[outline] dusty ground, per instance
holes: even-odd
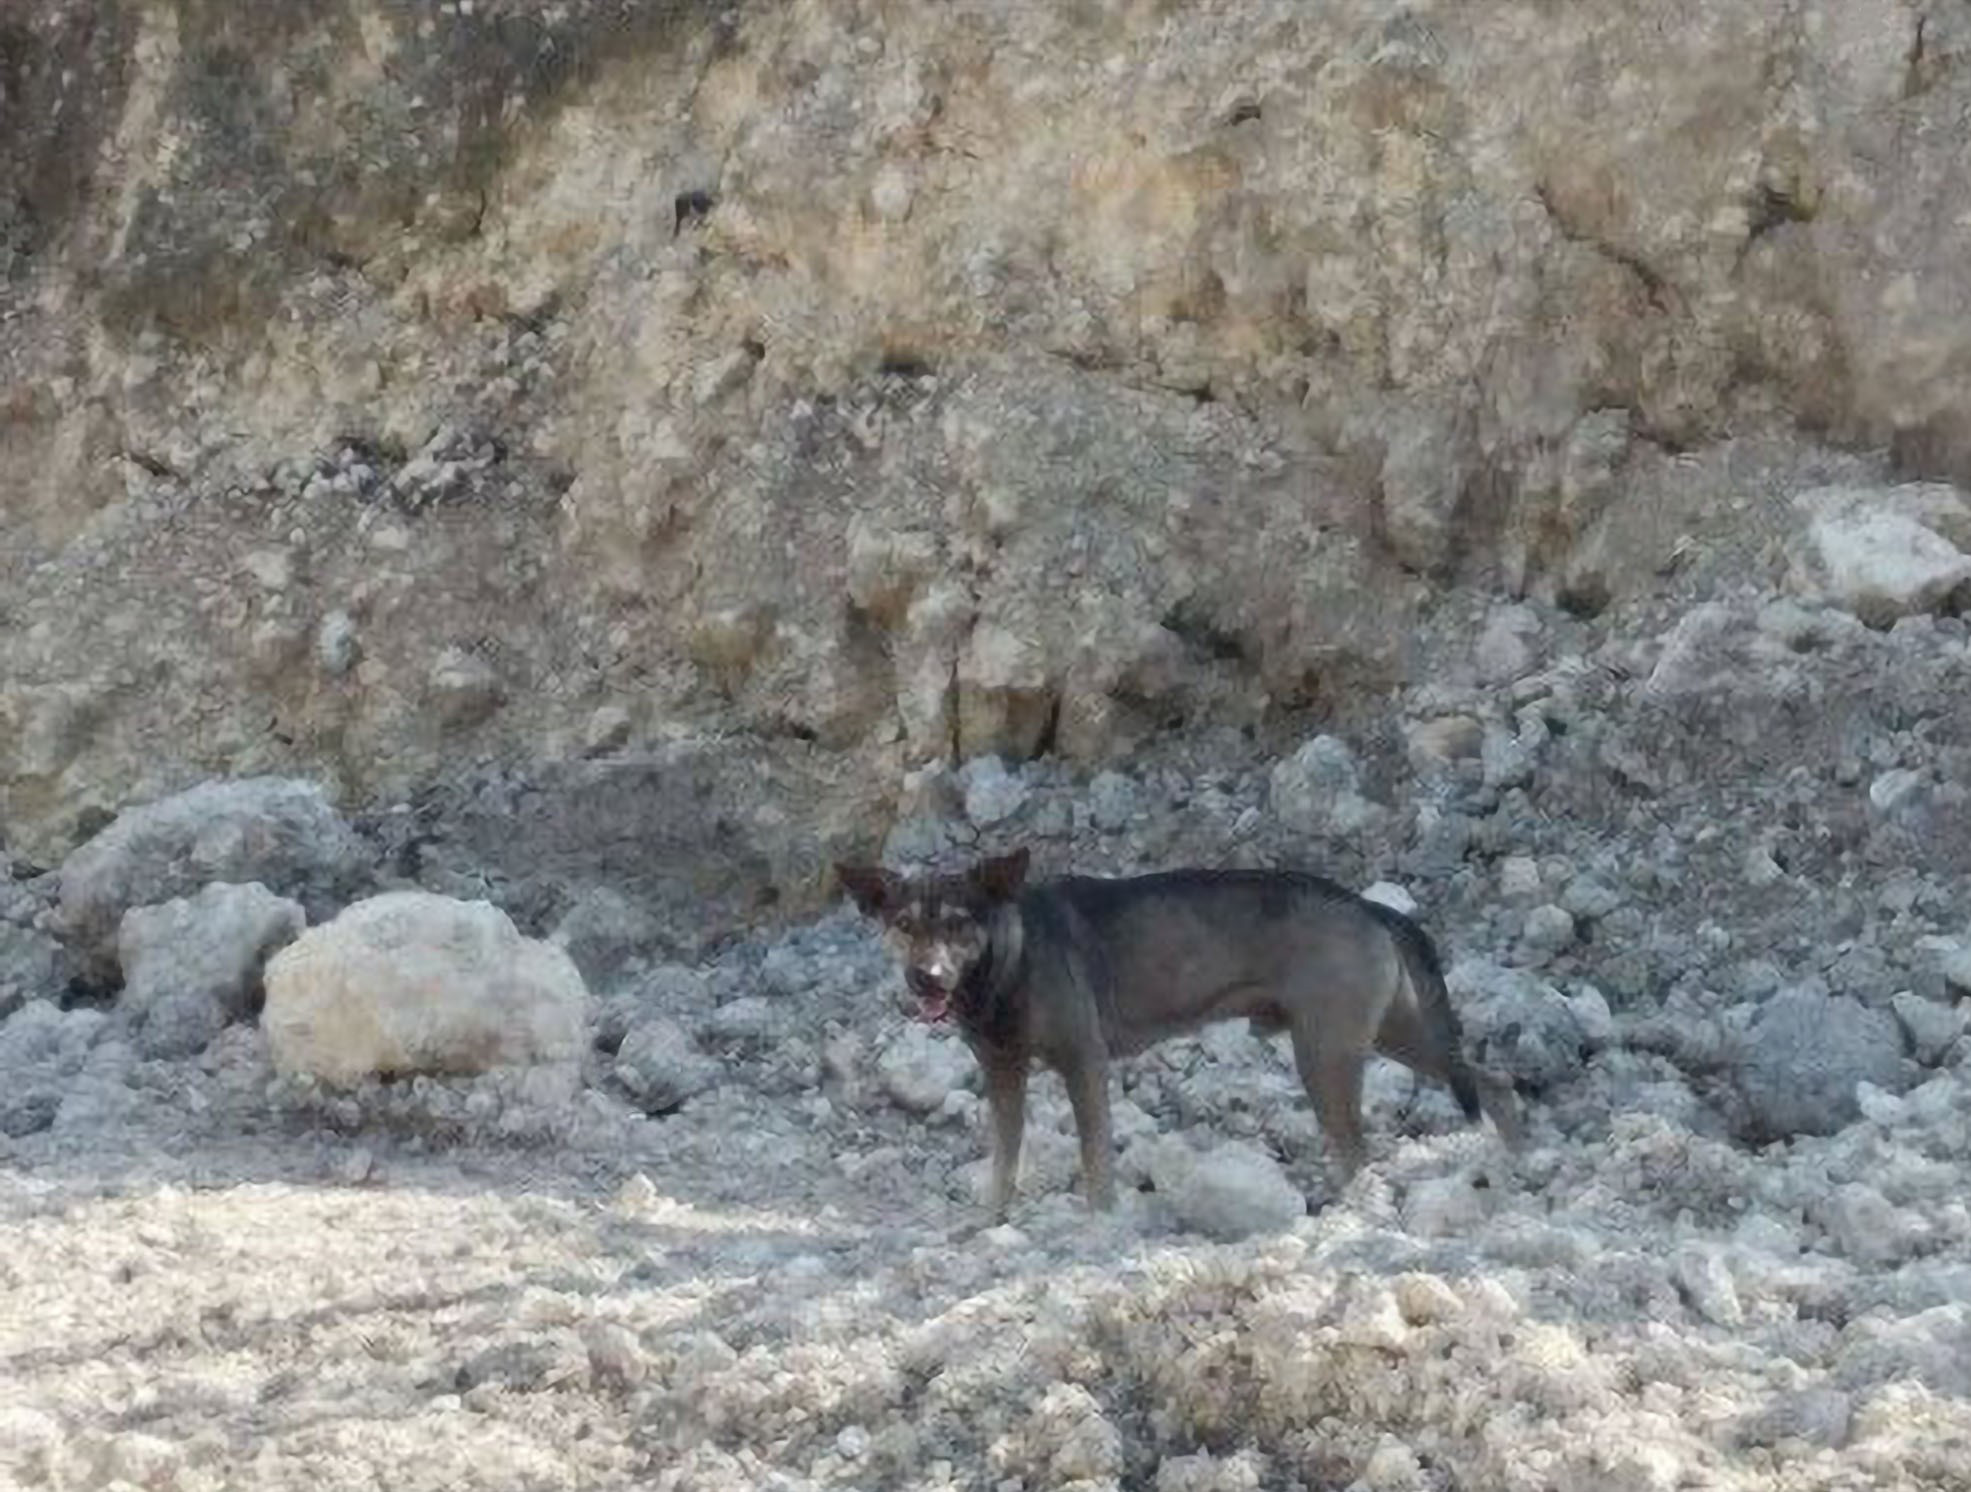
[[[1129,1192],[1113,1218],[1091,1217],[1071,1192],[1073,1135],[1058,1083],[1039,1081],[1025,1186],[1011,1227],[978,1230],[984,1138],[969,1063],[906,1023],[878,944],[843,908],[793,933],[733,941],[686,965],[630,956],[597,984],[597,1050],[573,1089],[542,1073],[323,1092],[275,1076],[257,1027],[234,1026],[194,1061],[143,1061],[110,1010],[33,1001],[0,1028],[8,1134],[0,1143],[0,1483],[23,1486],[196,1488],[945,1487],[1937,1488],[1971,1486],[1971,1044],[1961,1036],[1966,898],[1951,777],[1959,761],[1967,628],[1949,618],[1872,633],[1837,615],[1752,596],[1700,610],[1653,634],[1555,617],[1444,617],[1501,685],[1450,669],[1399,702],[1408,738],[1466,708],[1494,727],[1482,754],[1452,769],[1365,742],[1351,807],[1223,741],[1089,782],[1042,768],[961,782],[983,829],[948,810],[904,826],[897,841],[1034,842],[1045,866],[1299,857],[1410,887],[1446,948],[1474,1051],[1520,1083],[1534,1139],[1517,1158],[1392,1069],[1371,1075],[1372,1168],[1337,1195],[1285,1054],[1232,1028],[1131,1063],[1117,1122]],[[1310,1199],[1303,1219],[1218,1243],[1238,1199],[1157,1189],[1173,1153],[1252,1145]],[[646,1115],[629,1062],[656,1021],[687,1032],[682,1107]],[[1293,828],[1308,793],[1352,834]],[[1888,1030],[1887,1066],[1861,1049]]]
[[[1971,476],[1963,199],[1971,12],[1940,0],[1584,0],[1555,4],[677,4],[672,0],[195,6],[172,0],[45,0],[1,14],[0,418],[0,1488],[1515,1488],[1526,1492],[1971,1487],[1971,579],[1971,510],[1844,539],[1847,604],[1896,571],[1909,620],[1873,632],[1799,583],[1803,489],[1853,488],[1863,526],[1938,499],[1884,483]],[[1519,1085],[1535,1142],[1515,1157],[1388,1071],[1372,1082],[1373,1167],[1339,1195],[1283,1053],[1235,1031],[1172,1045],[1121,1076],[1122,1211],[1094,1219],[1070,1193],[1072,1143],[1057,1083],[1039,1083],[1026,1189],[1011,1227],[979,1231],[980,1107],[963,1054],[906,1026],[870,931],[821,905],[828,859],[887,835],[892,858],[1030,843],[1041,871],[1289,861],[1409,893],[1444,948],[1474,1051]],[[531,936],[564,935],[597,999],[583,1069],[321,1092],[278,1078],[252,1021],[224,1030],[166,952],[132,978],[113,896],[88,948],[52,934],[63,857],[129,805],[218,777],[307,776],[347,813],[283,869],[246,825],[215,907],[320,920],[361,891],[400,885],[495,903]],[[123,886],[137,904],[204,893],[195,880]],[[929,769],[990,748],[1040,765]]]

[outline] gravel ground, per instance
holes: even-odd
[[[657,963],[590,910],[571,946],[592,977],[594,1047],[581,1066],[324,1088],[276,1073],[257,1024],[235,1023],[192,1059],[150,1056],[123,1005],[30,997],[0,1027],[0,1486],[181,1488],[1514,1488],[1938,1488],[1971,1485],[1971,1057],[1963,780],[1971,649],[1954,619],[1868,631],[1840,615],[1748,595],[1649,620],[1443,618],[1444,635],[1493,648],[1494,680],[1447,665],[1394,702],[1389,739],[1271,748],[1203,737],[1089,781],[1043,766],[973,765],[892,838],[897,854],[1031,842],[1043,869],[1300,860],[1409,893],[1444,948],[1474,1054],[1515,1079],[1532,1131],[1516,1156],[1393,1067],[1370,1073],[1371,1167],[1338,1192],[1285,1050],[1231,1026],[1132,1061],[1118,1080],[1119,1210],[1092,1217],[1073,1193],[1073,1129],[1058,1081],[1037,1080],[1024,1186],[1010,1225],[980,1225],[986,1139],[975,1074],[948,1037],[912,1027],[876,936],[841,907],[809,926],[735,940],[695,964]],[[9,938],[45,937],[59,877],[12,881],[0,918]]]

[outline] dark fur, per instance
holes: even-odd
[[[1360,1070],[1372,1050],[1448,1085],[1469,1121],[1487,1112],[1508,1141],[1517,1139],[1517,1121],[1503,1087],[1468,1067],[1436,947],[1415,921],[1318,876],[1294,871],[1178,870],[1124,878],[1065,877],[1026,886],[1023,849],[949,875],[910,880],[874,867],[836,867],[861,910],[885,925],[927,1016],[953,1019],[983,1069],[994,1125],[993,1211],[1002,1216],[1010,1198],[1021,1139],[1027,1072],[1036,1060],[1061,1074],[1074,1107],[1086,1187],[1098,1207],[1112,1203],[1108,1064],[1217,1020],[1245,1018],[1259,1035],[1289,1034],[1300,1077],[1347,1175],[1366,1158],[1360,1127]]]

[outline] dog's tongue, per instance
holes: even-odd
[[[949,1016],[950,993],[933,980],[913,971],[907,981],[918,1002],[917,1019],[926,1023],[939,1023]]]

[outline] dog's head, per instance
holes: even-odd
[[[960,872],[910,877],[876,866],[836,865],[835,872],[861,912],[882,924],[886,938],[902,967],[905,981],[918,1003],[919,1019],[934,1022],[948,1018],[952,998],[988,953],[994,910],[1019,894],[1028,866],[1028,850],[1022,848],[1002,856],[985,859]]]

